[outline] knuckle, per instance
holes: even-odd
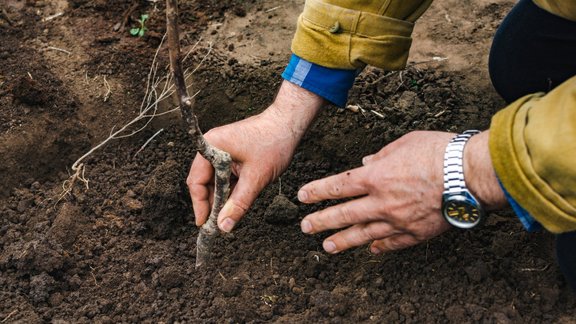
[[[384,243],[388,250],[397,250],[401,248],[398,241],[396,239],[392,238],[389,239],[384,241]]]
[[[338,184],[330,184],[328,187],[328,194],[333,197],[340,197],[342,190],[341,186]]]
[[[194,184],[190,184],[189,187],[189,189],[191,196],[197,199],[202,199],[206,192],[206,188],[203,186]]]
[[[186,179],[186,183],[189,188],[191,188],[194,184],[194,180],[191,174],[189,174]]]
[[[362,235],[366,241],[373,241],[377,239],[375,234],[369,226],[363,226],[361,227]]]
[[[403,236],[392,237],[389,242],[389,243],[393,249],[397,250],[404,249],[413,245],[414,245],[419,242],[413,236],[401,235]]]
[[[250,207],[249,204],[243,201],[233,200],[232,202],[236,209],[243,210],[241,211],[246,212],[249,208]]]
[[[339,214],[341,221],[341,223],[348,225],[353,223],[353,217],[351,211],[349,207],[345,205],[344,205],[340,207],[339,212],[340,210]]]

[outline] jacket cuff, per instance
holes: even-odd
[[[397,70],[405,67],[412,41],[411,34],[414,26],[413,22],[380,15],[364,11],[349,9],[334,5],[318,0],[307,0],[303,12],[299,17],[297,29],[292,44],[292,51],[300,57],[325,67],[354,70],[369,65],[375,66],[388,70]],[[413,15],[413,21],[426,9],[431,1],[428,1],[418,8],[418,12]]]
[[[287,67],[282,75],[284,79],[316,94],[322,97],[328,101],[340,107],[344,107],[347,101],[349,91],[352,87],[358,71],[352,70],[333,69],[324,67],[305,60],[293,54]]]
[[[537,221],[550,232],[558,233],[576,230],[576,219],[570,212],[563,207],[563,203],[557,193],[547,187],[546,181],[540,178],[533,169],[531,159],[525,139],[529,112],[541,99],[542,94],[533,94],[521,98],[496,114],[491,121],[489,145],[491,156],[496,173],[503,186],[512,199],[520,205]]]
[[[524,227],[526,231],[531,232],[536,232],[542,230],[542,225],[537,221],[513,198],[510,195],[506,189],[499,180],[500,187],[503,191],[508,202],[516,215]]]

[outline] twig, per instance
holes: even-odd
[[[547,270],[550,265],[551,264],[546,264],[544,267],[540,268],[524,268],[520,269],[520,271],[525,272],[541,272]]]
[[[51,46],[47,47],[48,50],[53,50],[65,53],[69,55],[73,54],[71,52],[64,49],[59,48]]]
[[[106,78],[106,76],[104,76],[103,79],[104,85],[106,88],[106,93],[104,95],[103,101],[106,102],[107,102],[111,94],[111,87]]]
[[[162,128],[158,131],[144,143],[141,147],[134,155],[134,157],[144,149],[152,140],[162,132],[165,130]]]
[[[18,310],[17,309],[13,311],[6,316],[0,323],[3,323],[9,320],[7,319],[11,319],[9,318],[11,317],[15,314],[16,314]]]
[[[8,23],[9,25],[13,26],[14,24],[14,23],[10,17],[9,16],[7,12],[3,7],[0,12],[0,13]]]
[[[407,64],[404,70],[406,70],[413,67],[417,65],[429,63],[434,62],[441,62],[449,59],[446,57],[433,56],[431,59],[422,61],[412,62],[409,64]],[[370,82],[366,82],[370,85],[378,83],[384,79],[397,73],[402,72],[401,70],[395,70],[397,71],[392,71],[385,74]]]
[[[139,2],[135,0],[131,6],[124,12],[121,25],[120,26],[117,31],[123,32],[124,31],[129,19],[132,14],[139,6]]]
[[[268,13],[276,10],[283,7],[284,6],[280,5],[269,9],[264,12],[267,13]]]
[[[45,22],[52,20],[61,16],[65,13],[64,12],[61,12],[57,13],[53,15],[43,18],[42,21]]]
[[[373,114],[382,119],[385,119],[385,116],[382,114],[374,110],[370,110]]]
[[[71,168],[73,172],[72,176],[63,183],[63,190],[56,204],[60,202],[66,195],[70,194],[77,180],[85,184],[86,189],[88,189],[88,180],[84,177],[85,169],[84,160],[96,151],[115,139],[119,139],[132,136],[139,132],[147,127],[154,117],[159,116],[173,112],[180,107],[175,108],[162,113],[158,113],[158,104],[165,99],[171,96],[175,91],[174,86],[171,82],[172,78],[170,73],[160,76],[157,75],[158,65],[158,54],[165,40],[165,35],[161,41],[156,51],[147,77],[145,94],[142,100],[139,113],[136,117],[117,130],[115,126],[113,126],[108,137],[77,159],[73,164]],[[146,120],[145,124],[141,127],[128,133],[130,128],[142,120]],[[200,64],[191,72],[185,72],[185,78],[189,79],[194,71],[199,68]],[[89,82],[87,73],[85,73],[85,83]],[[202,58],[202,62],[205,60],[210,51]],[[161,91],[156,90],[163,84]],[[199,93],[197,92],[191,97],[194,97]],[[197,48],[198,43],[192,48]],[[97,75],[94,80],[98,77]]]
[[[229,195],[230,188],[229,188],[231,169],[231,155],[212,146],[206,142],[199,127],[197,118],[193,110],[193,98],[189,97],[187,90],[185,77],[182,69],[178,25],[177,0],[166,0],[166,13],[167,35],[169,52],[170,64],[177,93],[182,116],[188,127],[188,132],[191,136],[195,147],[198,152],[211,163],[215,170],[215,174],[214,199],[211,212],[206,223],[200,228],[197,240],[196,268],[200,267],[208,261],[210,257],[210,250],[213,240],[218,233],[217,220],[217,216]]]
[[[96,270],[96,268],[94,268],[91,266],[89,266],[91,270],[91,272],[90,273],[93,278],[93,279],[95,283],[96,287],[100,287],[98,283],[97,279],[94,273],[94,270]]]

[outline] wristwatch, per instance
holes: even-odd
[[[485,213],[480,203],[469,191],[464,180],[463,157],[464,148],[468,140],[473,136],[481,132],[477,130],[468,130],[454,137],[447,146],[444,157],[444,191],[442,197],[442,213],[445,219],[453,226],[464,229],[470,229],[482,222],[485,217]]]

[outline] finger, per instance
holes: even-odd
[[[308,183],[301,188],[298,193],[298,199],[304,203],[313,203],[328,199],[335,199],[358,196],[368,193],[366,188],[362,183],[365,176],[364,168],[357,168],[342,173]]]
[[[236,224],[245,214],[265,185],[265,183],[259,178],[258,174],[246,169],[244,169],[237,182],[229,198],[220,212],[218,216],[218,226],[222,231],[229,232],[234,228]]]
[[[206,222],[210,210],[210,206],[212,191],[214,171],[210,163],[199,154],[197,154],[193,162],[188,176],[186,181],[190,194],[192,202],[196,225],[200,226]]]
[[[397,232],[389,223],[383,222],[372,222],[368,223],[358,224],[339,232],[327,238],[323,243],[323,247],[325,251],[332,254],[340,252],[353,247],[364,245],[364,244],[396,234]]]
[[[337,229],[347,227],[355,224],[366,223],[374,221],[384,221],[383,216],[378,210],[380,203],[370,196],[365,196],[320,210],[305,217],[301,222],[301,230],[307,234],[313,234],[331,229]]]
[[[370,249],[371,253],[375,254],[379,254],[396,250],[398,250],[410,247],[420,243],[413,235],[409,234],[396,234],[398,235],[393,235],[386,238],[374,241],[371,245]]]

